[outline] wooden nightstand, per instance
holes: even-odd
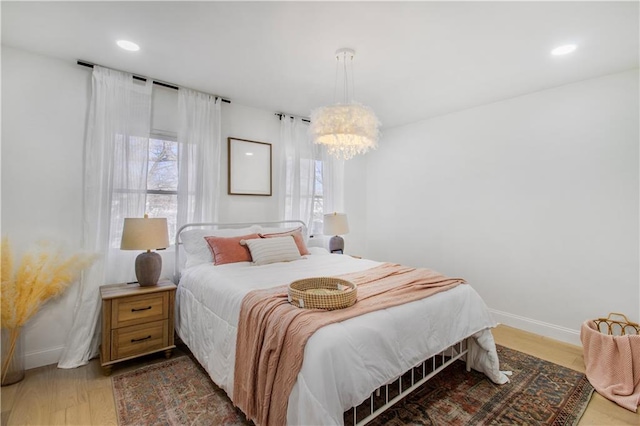
[[[102,344],[100,352],[100,359],[104,374],[109,375],[114,363],[165,350],[166,359],[170,357],[174,344],[174,305],[176,285],[168,280],[160,280],[156,286],[141,287],[137,284],[117,284],[100,286],[102,301]]]

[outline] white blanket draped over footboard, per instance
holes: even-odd
[[[462,339],[473,335],[471,365],[497,383],[504,383],[508,379],[500,373],[494,341],[488,329],[496,326],[483,301],[470,285],[463,285],[422,300],[367,314],[321,328],[306,343],[303,365],[289,399],[287,420],[290,425],[310,424],[342,425],[344,411],[360,403],[377,388],[391,381],[416,364]],[[345,274],[375,267],[378,262],[337,255],[310,255],[304,260],[253,267],[249,262],[217,266],[200,265],[184,270],[177,295],[176,330],[214,381],[232,397],[233,389],[237,324],[242,298],[251,290],[282,285],[301,278]]]

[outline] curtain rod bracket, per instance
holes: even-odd
[[[276,112],[274,115],[278,116],[280,121],[284,117],[289,116],[293,119],[296,118],[300,118],[300,120],[304,122],[309,123],[311,122],[309,118],[298,116],[292,114],[288,114]]]

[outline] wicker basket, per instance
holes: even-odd
[[[623,314],[617,313],[610,313],[607,318],[599,318],[594,320],[595,323],[599,331],[604,334],[611,335],[636,335],[640,334],[640,325],[632,322]],[[614,316],[620,317],[624,320],[616,320],[612,318]]]
[[[356,302],[357,294],[357,288],[355,284],[343,279],[330,277],[319,277],[296,280],[290,284],[288,290],[288,298],[290,303],[295,306],[300,308],[332,310],[345,308],[351,306]]]

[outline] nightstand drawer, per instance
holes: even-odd
[[[168,329],[167,325],[168,319],[159,321],[126,327],[118,329],[112,330],[112,360],[128,357],[143,353],[161,349],[169,345]]]
[[[112,311],[112,327],[117,328],[160,320],[168,318],[169,295],[168,292],[147,294],[119,299],[114,299]]]

